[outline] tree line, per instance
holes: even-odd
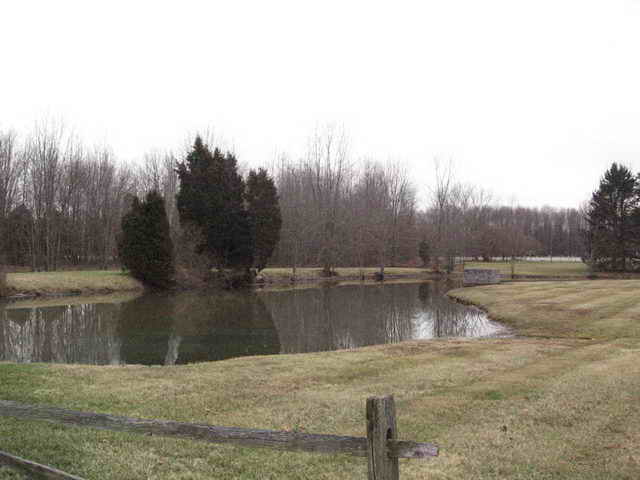
[[[119,265],[118,242],[125,216],[132,208],[134,197],[142,203],[146,194],[156,190],[163,203],[177,264],[195,268],[235,264],[228,239],[255,228],[268,230],[274,222],[259,222],[268,213],[254,211],[265,202],[251,198],[246,186],[268,177],[274,180],[281,216],[279,240],[272,246],[251,245],[252,261],[242,260],[260,269],[267,265],[296,268],[306,266],[321,266],[326,275],[332,275],[336,266],[377,266],[420,265],[419,245],[427,246],[430,262],[446,268],[456,257],[485,259],[531,255],[580,256],[585,252],[580,232],[586,228],[584,217],[578,209],[532,208],[499,205],[486,190],[459,182],[448,168],[436,168],[433,175],[436,180],[425,205],[418,205],[418,184],[401,162],[354,157],[344,132],[335,128],[320,129],[311,136],[304,154],[297,158],[282,154],[265,170],[259,170],[242,179],[244,192],[231,209],[234,213],[209,221],[227,223],[226,233],[213,234],[196,221],[182,221],[190,215],[180,211],[179,196],[181,185],[188,184],[187,166],[196,146],[183,154],[153,151],[146,154],[139,164],[128,165],[118,161],[109,146],[89,147],[58,124],[43,123],[23,137],[10,130],[0,131],[0,263],[25,267],[34,271],[50,271],[62,268],[105,268]],[[237,160],[233,154],[216,149],[214,142],[204,142],[210,154],[222,163]],[[204,264],[200,253],[208,252]],[[214,197],[202,201],[215,203]],[[253,213],[245,208],[252,203]]]
[[[273,167],[282,210],[283,226],[280,242],[274,254],[273,264],[293,267],[321,265],[328,274],[334,266],[379,266],[383,272],[385,265],[418,265],[422,262],[438,268],[452,268],[455,260],[465,258],[489,261],[493,259],[532,256],[584,257],[584,233],[587,224],[583,212],[576,208],[529,207],[500,205],[486,189],[458,181],[450,167],[444,168],[436,163],[433,186],[427,193],[427,202],[421,209],[418,204],[416,183],[400,162],[350,158],[346,137],[333,129],[312,136],[305,156],[296,160],[282,155]]]

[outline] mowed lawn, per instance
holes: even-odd
[[[590,273],[587,265],[581,262],[569,261],[516,261],[514,273],[518,275],[542,277],[586,277]],[[493,262],[465,262],[465,268],[486,268],[498,270],[508,278],[511,274],[511,262],[491,261]]]
[[[434,460],[400,460],[402,479],[638,479],[640,466],[640,281],[600,280],[595,281],[518,283],[456,290],[453,295],[480,304],[524,336],[498,339],[422,341],[336,352],[279,356],[253,357],[175,367],[40,365],[0,364],[0,399],[139,417],[167,419],[223,425],[365,436],[364,405],[368,395],[395,394],[401,439],[438,442],[442,455]],[[366,460],[361,458],[278,452],[51,425],[47,423],[0,418],[0,449],[91,479],[236,479],[366,478]]]

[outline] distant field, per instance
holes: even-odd
[[[117,270],[83,270],[75,271],[38,272],[32,273],[7,273],[8,285],[17,293],[36,295],[51,295],[67,293],[90,294],[142,290],[142,284],[127,274]],[[585,264],[572,261],[556,261],[552,262],[532,261],[520,261],[516,263],[515,275],[536,276],[541,278],[566,277],[579,278],[587,276],[589,272]],[[341,267],[335,269],[338,275],[333,279],[358,279],[362,273],[366,279],[372,279],[375,272],[380,270],[376,267],[369,267],[361,269],[356,267]],[[426,277],[430,270],[422,268],[386,267],[385,272],[388,276],[412,278]],[[268,283],[287,283],[292,276],[292,268],[267,268],[261,272]],[[506,277],[510,276],[512,265],[508,262],[467,262],[465,268],[486,268],[499,269]],[[322,269],[318,267],[312,268],[298,268],[296,273],[298,281],[312,281],[326,279],[321,275]]]
[[[31,295],[53,295],[66,293],[87,294],[131,291],[143,289],[143,285],[129,275],[118,270],[83,270],[79,271],[68,271],[17,273],[7,273],[8,286],[16,293]],[[280,283],[288,281],[292,275],[292,270],[288,268],[268,268],[260,272],[269,282]],[[414,277],[419,276],[429,271],[421,268],[411,268],[389,267],[385,269],[386,275]],[[297,268],[297,279],[313,281],[324,279],[321,275],[322,268]],[[360,268],[337,268],[337,279],[360,276]],[[366,278],[371,279],[378,268],[371,267],[362,270]]]
[[[67,271],[20,273],[8,273],[7,278],[9,287],[13,288],[16,292],[26,294],[84,293],[138,290],[142,288],[142,284],[127,274],[116,270],[108,270],[106,271]]]
[[[517,261],[515,264],[515,275],[558,277],[586,277],[589,273],[587,265],[581,262],[571,261]],[[511,262],[502,262],[495,261],[491,262],[466,262],[465,268],[487,268],[496,269],[507,276],[511,276]]]
[[[362,272],[366,277],[371,277],[374,273],[379,271],[379,267],[367,267],[362,269],[355,267],[339,267],[335,269],[339,277],[358,276]],[[289,279],[292,275],[292,269],[288,267],[286,268],[266,268],[261,273],[268,279]],[[388,275],[418,275],[429,272],[427,269],[421,268],[385,267],[385,273]],[[322,268],[317,267],[307,267],[303,268],[298,268],[296,274],[299,279],[316,279],[325,278],[321,276]]]

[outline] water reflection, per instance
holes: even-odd
[[[167,365],[225,359],[239,356],[322,351],[398,342],[405,340],[449,336],[481,336],[495,334],[500,328],[478,310],[451,302],[444,294],[452,285],[444,281],[418,284],[355,285],[287,291],[234,293],[226,292],[193,292],[168,295],[146,295],[121,303],[108,303],[21,307],[19,302],[0,307],[0,360],[16,362],[34,362]]]
[[[387,284],[373,285],[363,284],[329,288],[265,293],[262,298],[272,313],[280,338],[283,353],[311,352],[351,348],[416,339],[425,339],[437,337],[473,337],[493,335],[502,330],[499,325],[488,320],[487,316],[480,310],[453,302],[444,294],[457,284],[442,281],[417,284]]]
[[[0,360],[23,363],[36,362],[105,364],[120,364],[121,339],[117,333],[120,306],[116,304],[83,304],[75,305],[54,306],[43,308],[6,308],[0,312]]]
[[[477,337],[494,335],[502,331],[502,327],[498,324],[489,320],[484,312],[476,308],[472,308],[449,300],[444,293],[457,285],[452,282],[438,282],[424,283],[419,286],[418,294],[421,304],[421,312],[416,321],[416,338],[463,337]]]

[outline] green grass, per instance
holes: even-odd
[[[547,262],[549,261],[517,261],[515,264],[515,275],[520,275],[546,277],[586,277],[589,273],[587,265],[581,262],[559,261]],[[485,268],[496,269],[508,277],[511,275],[511,261],[503,262],[494,261],[490,262],[466,262],[465,268]]]
[[[20,273],[8,273],[7,284],[17,293],[30,294],[90,293],[104,293],[109,292],[139,290],[143,288],[142,284],[127,274],[116,270],[105,270],[101,271],[67,271]]]
[[[25,480],[29,478],[20,472],[16,470],[6,467],[0,467],[0,480]]]
[[[72,365],[28,365],[0,364],[0,398],[103,413],[234,426],[365,436],[364,406],[368,395],[395,394],[401,438],[439,443],[442,456],[430,461],[401,460],[402,479],[636,479],[640,466],[640,294],[640,281],[604,281],[584,282],[537,282],[462,289],[452,293],[465,300],[477,302],[521,333],[549,337],[422,341],[324,353],[240,358],[218,362],[169,367],[103,367]],[[253,449],[67,427],[4,418],[0,420],[0,449],[91,479],[165,478],[169,479],[366,478],[366,459]],[[578,339],[586,334],[595,340]]]

